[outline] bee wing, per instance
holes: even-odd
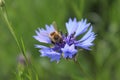
[[[55,29],[56,31],[57,29],[57,25],[55,21],[53,21],[52,24]]]

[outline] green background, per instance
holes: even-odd
[[[91,51],[81,51],[77,54],[79,54],[77,58],[79,62],[87,74],[92,78],[94,78],[91,80],[120,80],[120,26],[120,0],[5,0],[7,11],[9,18],[10,21],[19,39],[22,35],[24,41],[27,53],[30,57],[30,59],[32,63],[36,70],[34,73],[38,73],[39,79],[40,80],[88,80],[82,74],[82,73],[79,68],[74,62],[75,61],[62,59],[58,65],[56,62],[50,62],[48,58],[42,57],[40,57],[40,53],[37,51],[39,50],[34,47],[34,44],[41,44],[33,38],[33,35],[35,35],[35,30],[40,27],[44,28],[46,24],[50,25],[53,21],[56,21],[59,30],[66,31],[65,27],[65,23],[67,22],[69,18],[73,18],[76,17],[78,21],[79,20],[84,19],[86,18],[93,26],[94,31],[97,35],[95,40],[94,43],[95,45],[93,46]],[[21,53],[17,47],[16,43],[7,26],[0,11],[0,80],[17,80],[16,75],[17,70],[18,66],[18,57]],[[26,80],[28,79],[23,79]]]

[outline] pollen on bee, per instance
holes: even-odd
[[[63,42],[62,41],[62,37],[60,33],[56,31],[55,31],[51,33],[50,32],[49,38],[50,36],[51,42],[54,44]]]
[[[50,33],[50,35],[52,36],[56,33],[54,32]]]

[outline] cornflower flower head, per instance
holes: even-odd
[[[36,29],[36,35],[34,36],[33,37],[37,40],[42,43],[51,44],[52,46],[36,45],[35,46],[40,49],[39,51],[41,54],[41,56],[47,56],[51,61],[55,61],[59,62],[61,58],[70,59],[75,59],[75,57],[79,49],[92,50],[89,48],[95,44],[91,43],[94,41],[96,35],[95,34],[92,30],[92,27],[89,22],[88,24],[86,19],[84,20],[82,19],[81,21],[77,21],[75,17],[72,21],[71,17],[67,23],[66,21],[66,26],[67,32],[68,33],[64,34],[61,32],[56,31],[56,28],[55,30],[54,25],[53,25],[48,26],[47,24],[45,29],[41,28],[40,27],[37,31]],[[79,37],[80,35],[81,37],[81,38]]]

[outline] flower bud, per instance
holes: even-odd
[[[22,55],[24,54],[20,54],[19,56],[18,54],[17,60],[19,65],[26,66],[26,60],[24,56]],[[30,62],[30,54],[28,53],[27,52],[26,57],[28,61],[28,65]]]
[[[5,1],[4,0],[0,0],[0,7],[3,7],[5,5]]]

